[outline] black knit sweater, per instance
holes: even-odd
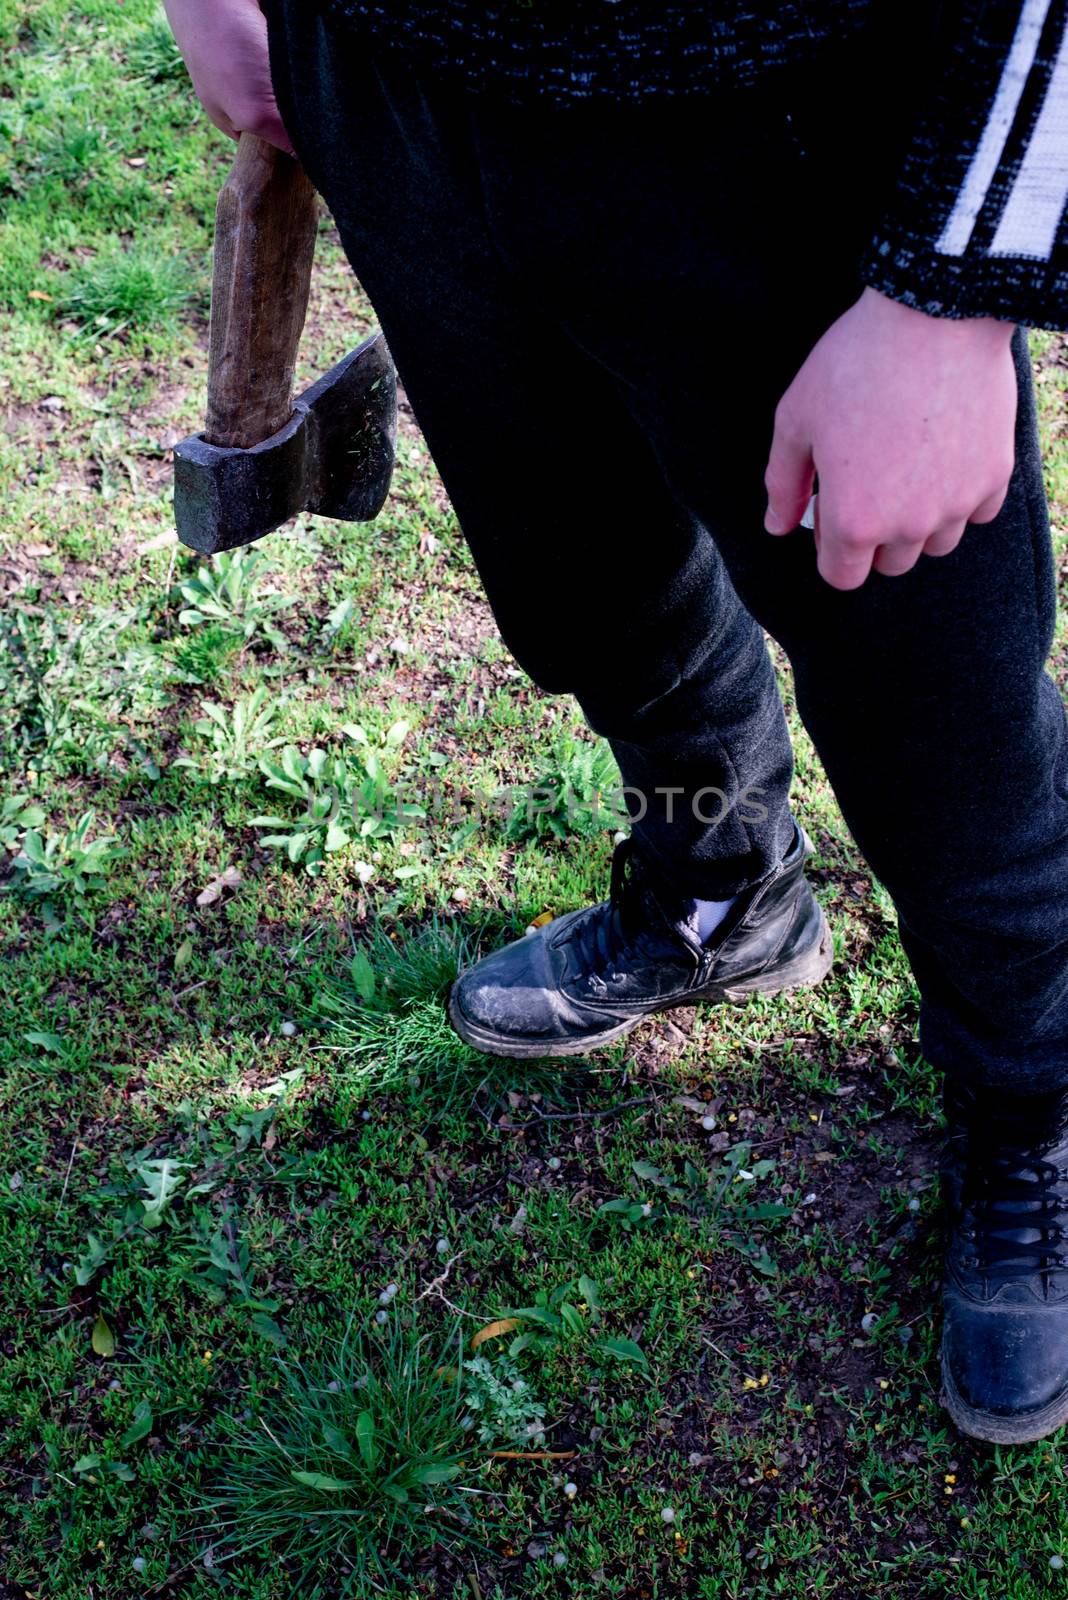
[[[1038,326],[1068,328],[1068,0],[927,0],[932,24],[924,29],[926,94],[898,178],[864,264],[864,278],[874,288],[931,314],[957,317],[989,315]],[[402,0],[316,0],[319,5],[374,40],[376,48],[405,51],[470,92],[499,94],[517,105],[536,100],[564,107],[579,101],[627,101],[706,93],[722,86],[755,84],[782,65],[818,60],[821,52],[864,39],[879,0],[773,0],[762,7],[742,0]],[[899,0],[902,27],[908,26],[909,8]]]

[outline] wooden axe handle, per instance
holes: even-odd
[[[217,446],[247,448],[268,438],[288,421],[292,413],[292,387],[296,353],[306,313],[318,217],[318,198],[299,163],[259,138],[243,132],[234,164],[221,190],[217,204],[210,329],[206,441]]]

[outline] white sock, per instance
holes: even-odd
[[[702,944],[707,942],[711,935],[723,921],[737,897],[733,896],[725,900],[695,900],[698,934]]]

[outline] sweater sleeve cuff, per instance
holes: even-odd
[[[1037,328],[1068,329],[1068,261],[1045,261],[966,256],[950,257],[936,253],[929,239],[904,233],[892,238],[884,234],[874,238],[861,263],[861,281],[877,291],[929,315],[950,318],[991,317]]]

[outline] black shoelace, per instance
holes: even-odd
[[[1040,1148],[1021,1148],[1000,1144],[996,1148],[971,1151],[961,1196],[962,1214],[961,1234],[973,1247],[961,1264],[1000,1279],[1028,1276],[1036,1271],[1046,1272],[1068,1267],[1062,1247],[1068,1239],[1068,1170],[1044,1158]]]
[[[612,859],[609,900],[603,910],[584,917],[573,935],[574,948],[585,970],[608,975],[625,971],[633,965],[635,940],[650,931],[648,917],[642,915],[641,868],[630,837],[618,843]]]

